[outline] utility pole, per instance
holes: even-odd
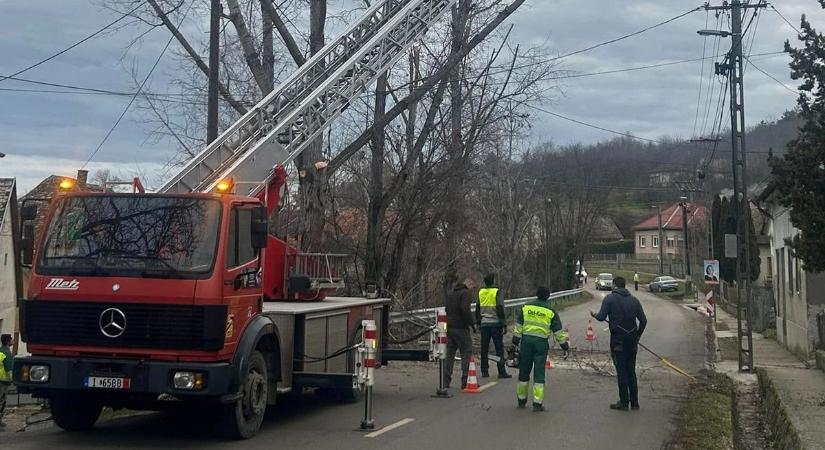
[[[658,257],[659,261],[659,271],[658,275],[664,275],[663,266],[664,263],[663,258],[664,254],[663,249],[663,233],[661,213],[661,206],[657,205],[654,207],[657,209],[658,229],[658,245],[659,253]]]
[[[700,35],[732,36],[732,45],[727,64],[717,64],[717,72],[728,73],[730,90],[731,131],[732,143],[732,171],[734,196],[733,203],[734,213],[737,220],[737,253],[736,270],[738,294],[737,309],[737,335],[739,354],[738,363],[740,372],[753,372],[753,338],[752,334],[750,264],[750,219],[747,186],[747,158],[745,136],[744,98],[743,75],[743,51],[742,10],[751,9],[766,8],[768,3],[760,1],[755,4],[742,4],[740,0],[732,0],[730,4],[725,3],[721,6],[704,5],[706,10],[729,10],[731,18],[731,32],[704,30],[699,32]]]
[[[213,142],[218,136],[219,88],[218,90],[219,72],[219,64],[220,42],[219,37],[222,8],[220,0],[211,0],[210,21],[209,69],[208,86],[207,127],[207,145]]]
[[[682,197],[680,204],[682,211],[683,237],[684,243],[683,247],[684,255],[683,261],[685,266],[686,284],[686,292],[690,293],[692,289],[691,287],[692,283],[692,274],[690,256],[689,234],[688,225],[688,201],[687,197]]]

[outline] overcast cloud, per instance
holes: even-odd
[[[44,89],[34,85],[8,80],[0,82],[0,151],[8,155],[0,161],[0,176],[15,176],[25,192],[49,174],[72,175],[81,167],[130,100],[126,97],[12,92],[3,89]],[[692,62],[655,69],[562,80],[564,96],[541,107],[583,121],[648,138],[692,135],[700,81],[700,62]],[[696,7],[699,2],[683,1],[530,0],[513,18],[514,28],[513,42],[529,46],[548,44],[553,53],[563,54],[646,27]],[[89,0],[0,0],[0,75],[8,75],[76,41],[117,17]],[[99,37],[21,76],[42,81],[88,86],[119,91],[132,91],[128,69],[133,64],[144,69],[150,67],[169,37],[162,28],[150,33],[126,60],[122,59],[124,49],[138,31],[137,27]],[[695,31],[706,27],[706,12],[700,11],[634,38],[565,59],[561,67],[573,73],[588,73],[702,57],[703,39]],[[105,167],[121,175],[141,171],[151,178],[172,155],[172,143],[148,144],[146,130],[138,123],[139,113],[128,114],[87,168],[93,171]],[[746,100],[748,124],[775,118],[795,104],[796,96],[757,70],[746,69]],[[559,143],[592,142],[612,137],[608,134],[537,112],[534,127],[534,140],[552,140]],[[757,54],[781,51],[786,38],[795,42],[795,32],[772,10],[762,12],[750,52]],[[821,32],[825,25],[825,16],[816,0],[785,0],[775,5],[795,26],[804,12]],[[756,57],[755,64],[792,88],[797,85],[790,79],[787,55]],[[153,91],[163,91],[174,65],[168,52],[150,81]],[[718,53],[726,52],[731,42],[724,38]],[[715,16],[708,16],[708,29],[717,27]],[[713,41],[708,38],[706,55],[713,54]],[[202,24],[189,24],[190,31],[197,32]],[[706,74],[713,62],[707,59]]]

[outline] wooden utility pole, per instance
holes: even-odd
[[[219,38],[220,28],[220,21],[222,9],[220,0],[211,0],[210,21],[209,69],[208,86],[207,125],[207,145],[215,140],[218,136],[219,89],[219,64],[220,42]]]

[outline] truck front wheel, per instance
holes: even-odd
[[[58,396],[50,399],[50,407],[53,421],[61,428],[67,431],[81,431],[91,429],[98,419],[102,411],[102,404],[77,396]]]
[[[238,439],[247,439],[253,437],[258,431],[263,421],[266,410],[268,390],[268,377],[266,361],[260,351],[253,351],[250,355],[248,368],[242,379],[241,385],[242,397],[236,403],[224,406],[220,419],[220,428],[230,437]]]

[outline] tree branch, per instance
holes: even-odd
[[[365,145],[369,142],[376,128],[383,128],[409,107],[410,104],[419,100],[438,83],[447,78],[466,56],[505,20],[523,4],[526,0],[515,0],[506,7],[489,23],[482,28],[468,43],[455,53],[451,55],[443,66],[411,93],[392,107],[381,120],[377,121],[337,155],[332,160],[327,169],[330,176]]]
[[[272,90],[272,86],[267,86],[267,78],[260,60],[259,54],[255,46],[252,35],[247,26],[242,14],[238,0],[226,0],[230,11],[229,19],[234,25],[242,48],[246,62],[261,92],[265,94]]]
[[[271,0],[260,0],[263,13],[268,15],[283,41],[296,65],[301,66],[307,61],[297,44],[292,34],[286,26],[276,9]]]

